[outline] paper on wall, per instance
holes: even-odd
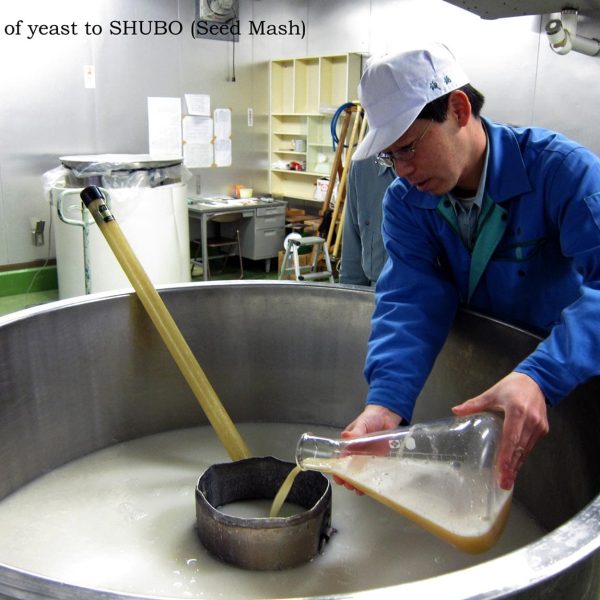
[[[226,108],[219,108],[214,110],[212,119],[210,116],[210,96],[201,94],[185,94],[185,101],[188,114],[182,119],[182,132],[184,164],[189,168],[198,168],[215,166],[220,167],[226,167],[232,165],[231,120],[231,110]]]
[[[214,114],[214,134],[217,139],[223,139],[230,138],[231,134],[231,109],[219,108],[221,109],[215,109]]]
[[[183,141],[186,143],[202,144],[211,142],[213,137],[213,119],[209,117],[193,116],[185,116],[183,119]]]
[[[213,145],[210,143],[186,143],[183,147],[183,157],[185,166],[189,168],[200,168],[211,167],[213,163]]]
[[[215,159],[215,163],[217,167],[223,167],[230,166],[232,162],[231,145],[231,139],[227,138],[228,139],[215,139],[214,143]]]
[[[204,94],[184,94],[188,114],[191,115],[206,116],[210,116],[210,95]]]
[[[174,156],[181,157],[182,153],[181,104],[181,98],[159,97],[148,97],[148,120],[149,142],[149,154],[155,156]]]

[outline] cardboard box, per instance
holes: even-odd
[[[295,217],[303,215],[305,215],[305,210],[297,208],[287,208],[286,211],[286,217]]]

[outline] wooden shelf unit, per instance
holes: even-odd
[[[335,55],[273,60],[270,64],[270,191],[272,195],[286,199],[314,200],[315,183],[318,178],[329,175],[334,153],[330,131],[331,119],[339,106],[356,99],[356,91],[361,72],[361,55],[354,53]],[[272,166],[279,161],[299,163],[305,167],[305,171],[289,170]],[[306,150],[301,152],[294,148],[294,140],[304,140]]]

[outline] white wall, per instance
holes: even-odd
[[[357,51],[375,55],[425,40],[443,41],[453,50],[474,83],[486,96],[485,114],[496,120],[526,125],[530,124],[556,129],[588,146],[600,155],[600,127],[594,116],[600,95],[600,57],[591,57],[573,52],[561,57],[549,48],[544,30],[549,15],[517,17],[489,21],[440,0],[309,0],[307,13],[311,25],[305,50],[309,54],[319,54],[337,51]],[[581,16],[577,33],[589,37],[600,38],[600,10]]]
[[[34,0],[4,3],[0,15],[0,187],[0,265],[28,263],[54,254],[53,248],[32,246],[29,228],[30,217],[49,219],[49,208],[43,193],[41,178],[43,173],[59,165],[58,157],[65,154],[148,153],[147,114],[147,96],[182,97],[184,93],[210,93],[213,108],[230,107],[233,112],[235,166],[231,168],[198,170],[203,191],[226,191],[230,184],[241,182],[250,184],[259,164],[253,151],[254,134],[246,125],[246,109],[252,102],[252,40],[246,36],[236,46],[236,81],[232,82],[232,43],[212,40],[194,40],[188,30],[196,14],[194,0]],[[109,23],[113,19],[182,21],[186,28],[181,36],[110,36]],[[27,24],[78,24],[78,35],[33,37],[30,41],[24,28],[21,36],[7,36],[5,28],[21,19]],[[96,89],[84,89],[83,67],[90,64],[96,65]],[[84,35],[83,24],[102,24],[104,32],[97,37]],[[253,2],[242,2],[242,18],[248,20]]]
[[[463,64],[475,85],[487,96],[484,114],[494,119],[519,124],[533,124],[556,129],[581,142],[600,154],[600,128],[594,114],[600,95],[600,59],[573,53],[561,57],[550,51],[542,30],[549,15],[487,21],[441,0],[240,0],[242,24],[251,19],[279,23],[305,21],[307,28],[306,37],[242,35],[235,47],[236,82],[232,82],[233,44],[226,42],[192,39],[188,32],[176,37],[77,36],[33,38],[7,36],[3,28],[21,18],[27,23],[98,23],[106,25],[113,19],[149,19],[178,20],[189,25],[195,16],[194,0],[24,0],[3,4],[0,20],[0,229],[0,265],[25,263],[47,257],[48,246],[37,248],[30,243],[29,217],[47,218],[48,210],[42,191],[41,174],[57,165],[60,154],[147,152],[146,97],[151,96],[181,96],[185,93],[211,93],[212,107],[227,106],[233,110],[233,168],[196,170],[203,193],[226,192],[233,183],[247,183],[259,191],[267,191],[268,145],[268,63],[269,59],[344,52],[381,53],[419,40],[434,39],[447,43]],[[578,33],[591,37],[600,37],[600,10],[583,20]],[[83,89],[83,66],[87,64],[96,65],[96,90]],[[246,122],[246,108],[254,107],[256,124],[250,129]]]

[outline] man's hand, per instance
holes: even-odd
[[[468,400],[452,409],[456,415],[463,416],[486,410],[503,412],[505,416],[501,442],[498,456],[499,484],[503,489],[510,490],[526,457],[541,437],[545,436],[549,430],[545,398],[538,384],[526,374],[512,372],[482,394]]]
[[[352,439],[370,433],[392,429],[398,427],[402,420],[400,416],[385,407],[378,405],[367,405],[361,414],[351,423],[346,428],[341,435],[342,439]],[[334,481],[350,490],[354,490],[359,496],[364,494],[342,479],[334,475],[333,477]]]

